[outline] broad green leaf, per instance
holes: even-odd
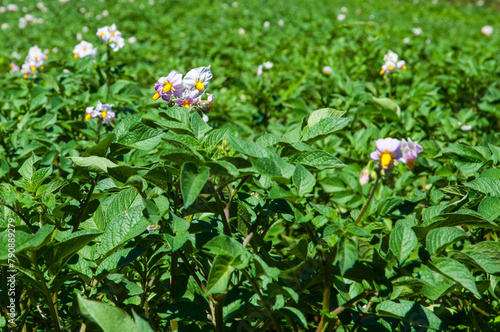
[[[116,138],[116,136],[114,133],[110,133],[103,139],[101,139],[99,143],[87,149],[82,156],[92,156],[105,157],[109,148]]]
[[[80,295],[78,295],[78,302],[81,314],[85,317],[96,323],[105,332],[127,331],[132,332],[141,332],[131,317],[123,310],[113,306],[99,302],[85,299]]]
[[[304,328],[307,328],[308,326],[307,320],[303,312],[296,308],[290,307],[284,307],[280,309],[279,308],[279,312],[284,315],[290,317],[294,320],[300,323],[301,323]]]
[[[23,177],[31,182],[34,173],[38,164],[42,159],[43,158],[38,157],[33,154],[32,154],[30,158],[27,159],[19,169],[19,171],[18,171]]]
[[[400,300],[399,302],[389,301],[385,301],[376,306],[376,310],[379,316],[385,316],[394,317],[413,324],[435,330],[446,330],[447,326],[443,323],[439,317],[435,315],[432,311],[419,304],[410,301]]]
[[[252,160],[252,163],[257,171],[262,174],[268,176],[275,178],[279,178],[280,177],[289,179],[292,175],[294,171],[294,166],[288,163],[276,155],[266,158],[260,158]]]
[[[477,289],[474,276],[472,274],[464,265],[453,259],[449,258],[436,258],[432,260],[432,263],[437,270],[444,275],[458,283],[471,292],[475,296],[480,299],[481,297]]]
[[[351,121],[351,117],[344,118],[338,117],[331,117],[327,118],[323,118],[317,123],[311,126],[307,126],[302,130],[302,134],[301,141],[311,144],[318,140],[323,139],[344,128]]]
[[[207,167],[201,167],[198,175],[198,167],[193,163],[188,162],[182,165],[181,171],[180,182],[181,190],[184,201],[184,207],[186,208],[193,204],[205,185],[210,175],[210,169]]]
[[[463,184],[466,186],[474,190],[476,190],[482,193],[493,196],[500,196],[500,179],[492,178],[478,178],[470,182]]]
[[[94,156],[89,157],[69,157],[73,162],[76,166],[80,167],[89,172],[95,172],[101,174],[106,174],[108,167],[117,167],[118,165],[106,158]]]
[[[234,257],[223,254],[218,254],[215,258],[209,273],[206,289],[206,295],[225,292],[228,286],[231,274],[235,269],[230,265],[232,264]]]
[[[132,262],[138,258],[146,249],[144,248],[129,248],[120,250],[108,257],[100,263],[95,273],[97,276],[104,271],[112,272],[116,269],[124,266]]]
[[[233,261],[232,260],[231,265],[237,269],[241,269],[245,268],[248,264],[251,257],[250,253],[241,243],[236,240],[225,235],[220,235],[215,237],[206,243],[202,248],[207,249],[212,253],[218,255],[223,255],[227,257],[232,257]]]
[[[307,124],[310,128],[311,127],[319,122],[320,120],[324,118],[335,117],[341,117],[347,112],[345,111],[341,111],[331,108],[323,108],[312,112],[309,116],[307,120]]]
[[[127,117],[118,123],[113,131],[116,135],[117,143],[131,148],[135,148],[141,150],[151,150],[157,147],[161,140],[163,132],[148,126],[141,122],[141,114],[136,114]]]
[[[398,117],[401,117],[401,110],[399,106],[395,100],[388,98],[380,98],[372,97],[373,101],[383,109],[392,111],[396,113]]]
[[[300,153],[294,155],[288,159],[289,162],[294,163],[300,163],[305,166],[313,167],[319,170],[344,167],[346,165],[329,153],[322,151],[312,151],[308,152]]]
[[[143,318],[139,315],[132,309],[132,313],[139,332],[153,332],[153,330],[144,318]]]
[[[389,242],[389,246],[392,252],[398,260],[400,264],[404,262],[416,248],[418,245],[418,241],[417,237],[411,227],[401,222],[398,222],[393,230],[390,235]]]
[[[339,263],[341,275],[345,275],[346,272],[351,268],[352,268],[358,259],[358,249],[356,241],[349,237],[344,236],[338,244],[338,253],[336,259]]]
[[[232,148],[237,151],[241,153],[255,158],[268,157],[269,155],[268,151],[261,146],[254,142],[237,137],[228,134],[228,140]]]
[[[467,238],[468,234],[464,231],[456,227],[442,227],[431,230],[427,235],[426,239],[426,243],[427,249],[431,255],[434,255],[449,245],[459,240]]]
[[[299,162],[295,168],[292,178],[293,183],[297,189],[297,193],[301,197],[311,192],[316,184],[316,180],[314,176],[303,166]]]
[[[36,250],[40,248],[49,241],[55,227],[52,225],[46,225],[41,228],[37,230],[36,234],[29,234],[22,231],[18,229],[16,229],[15,233],[9,232],[9,229],[4,230],[0,235],[0,239],[2,244],[2,249],[0,253],[0,260],[3,260],[7,258],[8,250],[8,239],[12,237],[8,234],[15,234],[15,253],[18,254],[23,252],[26,250]]]

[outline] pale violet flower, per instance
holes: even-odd
[[[261,65],[265,66],[263,67],[269,70],[270,69],[273,67],[273,63],[269,61],[266,62]]]
[[[13,61],[10,65],[10,69],[11,67],[10,73],[14,73],[15,72],[20,71],[20,67],[15,63]]]
[[[484,35],[489,36],[493,33],[494,30],[493,27],[492,27],[488,25],[481,27],[481,31]]]
[[[97,105],[94,109],[94,107],[87,107],[86,110],[86,115],[85,120],[87,121],[92,118],[96,118],[97,117],[102,119],[104,124],[108,124],[113,121],[116,115],[115,113],[111,111],[113,105],[109,104],[102,104],[101,101],[98,101]]]
[[[278,22],[279,27],[280,26],[284,26],[284,20],[280,19]]]
[[[390,50],[389,50],[387,54],[383,56],[385,57],[382,59],[386,62],[390,61],[396,63],[398,60],[398,54]]]
[[[109,11],[108,10],[104,10],[102,13],[102,17],[108,17],[109,15]]]
[[[85,120],[88,121],[89,119],[99,117],[100,113],[101,112],[97,111],[94,107],[87,107],[86,109],[86,113]]]
[[[158,227],[158,225],[156,224],[152,224],[148,226],[147,229],[148,232],[152,232],[156,230]]]
[[[256,71],[257,76],[261,76],[263,73],[263,65],[259,65],[257,69],[257,73]]]
[[[394,62],[390,61],[386,61],[384,65],[381,68],[380,74],[388,73],[392,73],[396,67],[396,64]]]
[[[80,43],[75,46],[73,50],[75,60],[77,58],[83,58],[89,56],[95,57],[97,52],[97,48],[94,48],[92,44],[88,42],[84,41],[81,41]]]
[[[398,162],[402,162],[406,164],[410,169],[413,169],[415,165],[415,160],[420,152],[422,151],[422,147],[417,143],[412,141],[409,137],[407,142],[404,138],[401,142],[401,150],[402,154],[400,158],[396,158]]]
[[[412,28],[412,33],[418,36],[422,33],[422,29],[420,28]]]
[[[392,167],[394,160],[398,159],[402,157],[401,145],[401,141],[396,139],[390,138],[386,138],[382,139],[378,139],[375,143],[376,143],[376,150],[370,154],[371,159],[378,161],[380,161],[381,168],[387,171]]]
[[[180,97],[175,100],[175,104],[178,106],[183,106],[187,108],[191,108],[191,106],[194,102],[195,104],[195,98],[197,98],[198,97],[193,95],[197,92],[196,91],[184,90],[184,91]]]
[[[396,66],[399,70],[400,69],[406,70],[406,64],[405,60],[400,60],[402,61],[398,61],[396,64]]]
[[[19,7],[17,5],[13,4],[8,4],[7,6],[7,10],[13,12],[15,12],[19,10]]]
[[[268,27],[269,29],[270,23],[269,21],[265,21],[263,25],[263,27],[267,29]]]
[[[155,85],[156,94],[154,95],[153,100],[157,100],[160,97],[166,101],[170,101],[171,96],[178,97],[182,94],[184,86],[182,78],[182,74],[174,70],[172,70],[167,77],[161,77]]]
[[[195,99],[194,103],[198,106],[203,109],[210,108],[208,109],[212,109],[212,104],[215,98],[213,94],[207,93],[207,99],[205,100],[201,100],[202,96],[199,96],[199,97]]]
[[[333,70],[332,67],[328,66],[324,66],[326,67],[322,67],[324,68],[322,69],[323,73],[328,75],[332,73]]]
[[[340,14],[337,16],[337,20],[340,21],[344,21],[346,19],[346,15],[344,14]]]
[[[34,75],[35,67],[29,64],[30,63],[26,63],[22,65],[20,71],[24,78],[27,79],[28,77],[29,76]]]
[[[244,35],[245,34],[245,30],[243,28],[239,28],[238,31],[238,32],[240,35]]]
[[[184,88],[189,90],[193,89],[199,94],[195,95],[197,96],[201,95],[208,85],[213,76],[210,69],[210,66],[206,67],[200,67],[190,70],[185,76],[183,82]]]

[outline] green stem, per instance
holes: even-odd
[[[331,277],[331,268],[334,257],[335,259],[335,254],[331,253],[324,262],[324,279],[323,300],[322,313],[321,317],[320,322],[315,332],[320,332],[324,331],[328,322],[328,318],[327,314],[329,313],[330,307],[330,298],[332,282]]]
[[[177,269],[178,257],[177,252],[173,252],[172,255],[171,271],[170,284],[170,303],[174,303],[175,301],[175,295],[176,279]],[[172,329],[172,331],[177,331],[179,326],[177,321],[175,320],[171,320],[170,322]]]
[[[93,179],[92,184],[83,206],[79,214],[76,222],[73,228],[73,232],[77,231],[82,220],[84,216],[92,195],[97,183],[100,179],[100,175],[98,175]]]
[[[224,330],[224,317],[223,312],[224,302],[226,295],[227,294],[221,294],[217,296],[217,297],[215,305],[215,331],[218,332],[223,332]]]
[[[362,217],[366,211],[374,195],[380,179],[380,176],[377,176],[373,187],[368,198],[368,199],[359,215],[358,216],[354,224],[356,225],[357,224],[361,221]]]
[[[207,181],[207,183],[210,189],[211,190],[219,210],[219,215],[220,213],[221,217],[223,225],[223,231],[225,235],[231,237],[231,233],[228,221],[228,215],[229,210],[226,211],[226,210],[223,205],[219,195],[211,181]]]
[[[61,332],[57,307],[57,302],[53,298],[46,284],[43,272],[39,269],[37,261],[36,252],[34,249],[31,253],[31,260],[34,266],[36,272],[40,280],[40,284],[48,306],[53,322],[53,326],[56,332]]]
[[[32,233],[36,233],[36,230],[27,219],[25,219],[23,215],[15,208],[2,202],[0,202],[0,205],[4,206],[8,208],[14,212],[22,219],[32,232]]]

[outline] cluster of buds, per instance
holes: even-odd
[[[183,78],[181,73],[173,70],[165,77],[161,77],[155,85],[154,89],[157,90],[152,100],[156,100],[161,97],[163,100],[175,103],[178,106],[183,106],[191,110],[194,107],[198,107],[203,110],[207,109],[212,109],[212,103],[214,99],[214,95],[206,92],[206,89],[213,76],[211,72],[210,66],[206,67],[200,67],[190,70]],[[208,117],[202,112],[203,121],[208,122]],[[207,99],[201,99],[206,93]]]
[[[257,75],[260,76],[263,74],[263,70],[264,68],[268,70],[269,70],[273,67],[273,63],[269,61],[266,62],[258,66],[257,71]]]
[[[101,101],[98,101],[97,105],[94,109],[94,107],[87,107],[86,109],[86,113],[85,120],[87,121],[92,118],[99,118],[104,122],[102,123],[108,124],[112,121],[114,124],[114,119],[116,115],[115,113],[111,111],[113,105],[107,104],[102,104]]]
[[[43,69],[44,60],[49,59],[43,51],[37,46],[30,47],[30,49],[26,58],[25,57],[25,62],[20,68],[14,63],[10,64],[11,69],[11,73],[19,70],[26,80],[30,76],[35,74],[38,68]]]
[[[116,25],[112,24],[111,26],[106,26],[102,28],[99,28],[96,34],[99,38],[102,41],[108,43],[113,50],[115,52],[119,50],[124,47],[125,42],[121,35],[120,31],[116,29]]]
[[[376,150],[370,154],[371,159],[379,161],[381,166],[384,171],[390,170],[394,161],[403,162],[411,169],[413,169],[415,165],[415,160],[420,152],[422,151],[422,147],[417,143],[412,141],[409,137],[407,142],[405,139],[399,140],[391,138],[385,138],[376,140]]]
[[[94,48],[92,44],[88,42],[84,41],[82,41],[74,47],[73,51],[74,57],[75,59],[79,58],[83,58],[91,55],[94,59],[97,53],[97,48]]]
[[[398,54],[390,50],[389,50],[387,54],[383,58],[385,62],[383,66],[381,68],[380,74],[389,73],[387,74],[392,73],[395,69],[399,69],[406,70],[406,62],[403,60],[398,61]]]

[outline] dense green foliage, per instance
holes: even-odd
[[[500,60],[500,15],[487,0],[483,6],[424,1],[274,1],[252,0],[229,3],[218,1],[46,1],[44,7],[28,0],[16,2],[20,10],[0,14],[5,24],[0,32],[0,66],[4,71],[0,96],[0,256],[1,273],[0,326],[4,331],[303,331],[496,331],[500,330]],[[156,81],[174,69],[185,74],[192,68],[211,65],[213,78],[207,90],[216,96],[207,124],[197,109],[193,110],[153,98]],[[377,139],[388,137],[417,141],[423,148],[412,170],[401,161],[385,172],[370,157]],[[50,50],[43,69],[26,79],[18,72],[8,73],[11,61],[21,65],[31,45]],[[96,29],[114,23],[123,34],[126,46],[115,53],[97,39]],[[98,101],[112,105],[117,118],[111,123],[86,118],[86,107],[95,107]],[[383,57],[391,49],[406,61],[407,69],[380,75]],[[99,49],[96,57],[72,58],[78,34]],[[28,22],[23,29],[18,26],[24,8],[44,23]],[[9,295],[11,270],[18,270],[14,295]],[[359,183],[363,168],[372,178],[366,186]],[[9,323],[9,303],[16,303],[16,318]],[[489,37],[480,32],[483,26],[492,24],[494,31]],[[258,66],[268,61],[274,64],[257,75]],[[330,74],[323,72],[325,66],[334,68]]]

